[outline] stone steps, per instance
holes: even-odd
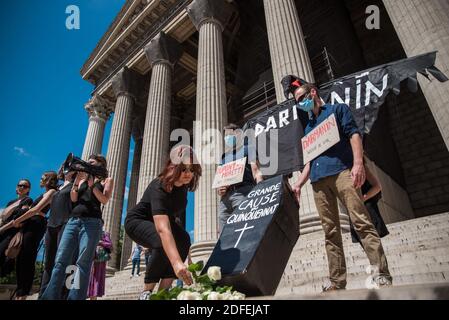
[[[390,270],[394,278],[394,289],[398,286],[417,284],[434,284],[449,283],[449,213],[448,213],[387,225],[391,234],[381,240],[386,253]],[[328,271],[327,259],[324,246],[324,232],[311,233],[300,237],[287,265],[275,296],[269,299],[281,297],[299,297],[299,295],[320,293],[323,285],[327,283]],[[358,289],[365,288],[365,282],[368,276],[365,271],[369,263],[367,257],[358,243],[352,243],[350,234],[346,233],[342,235],[348,271],[348,289]],[[106,295],[103,299],[118,300],[136,300],[143,287],[143,275],[139,278],[129,278],[130,270],[118,271],[113,277],[106,279]]]

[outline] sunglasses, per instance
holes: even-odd
[[[193,167],[184,167],[182,170],[183,173],[190,172],[190,173],[194,173],[194,171]]]
[[[20,188],[27,188],[25,189],[29,188],[29,185],[18,184],[17,187]]]

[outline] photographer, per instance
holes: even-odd
[[[1,221],[0,225],[6,229],[8,224],[11,225],[13,220],[21,215],[29,209],[33,201],[29,196],[31,185],[29,180],[25,179],[21,179],[16,186],[16,190],[17,198],[8,202],[4,211],[0,216]],[[11,240],[19,230],[19,229],[12,227],[0,233],[0,277],[4,277],[12,271],[14,267],[14,259],[10,259],[6,257],[5,252]]]
[[[64,284],[66,273],[66,269],[70,264],[75,251],[78,249],[78,257],[76,263],[76,268],[74,285],[70,288],[67,300],[86,300],[92,263],[95,255],[96,248],[102,233],[102,213],[101,206],[106,204],[112,196],[113,182],[112,178],[107,178],[101,179],[97,177],[93,177],[85,172],[79,172],[76,178],[70,193],[71,199],[74,204],[73,210],[64,230],[57,253],[55,265],[48,286],[40,298],[44,300],[57,300],[61,299],[61,292]],[[93,155],[89,157],[88,164],[99,167],[106,170],[106,159],[98,155]]]

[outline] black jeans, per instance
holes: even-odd
[[[125,230],[129,237],[135,242],[146,248],[152,248],[151,258],[149,260],[146,269],[144,283],[157,283],[160,279],[171,278],[177,278],[169,260],[162,246],[160,237],[153,222],[147,220],[130,218],[125,220]],[[172,233],[180,256],[183,261],[187,258],[191,244],[189,234],[184,229],[174,222],[171,222]]]
[[[54,227],[48,227],[45,236],[45,253],[44,266],[44,270],[41,282],[41,286],[39,296],[40,297],[45,290],[50,280],[52,271],[54,266],[55,260],[56,255],[60,240],[64,230],[65,225]]]
[[[16,267],[17,279],[17,289],[16,296],[26,296],[30,294],[34,278],[35,270],[35,263],[37,256],[40,242],[44,235],[46,228],[46,220],[42,217],[36,216],[26,221],[23,230],[23,240],[21,249],[17,259]]]

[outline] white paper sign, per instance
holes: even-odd
[[[340,137],[336,120],[334,113],[321,123],[308,134],[304,137],[301,140],[303,152],[303,156],[304,164],[308,163],[323,153],[336,144],[340,141]]]
[[[224,186],[230,186],[242,182],[245,168],[246,161],[246,157],[243,158],[217,167],[215,176],[212,188],[215,189]]]

